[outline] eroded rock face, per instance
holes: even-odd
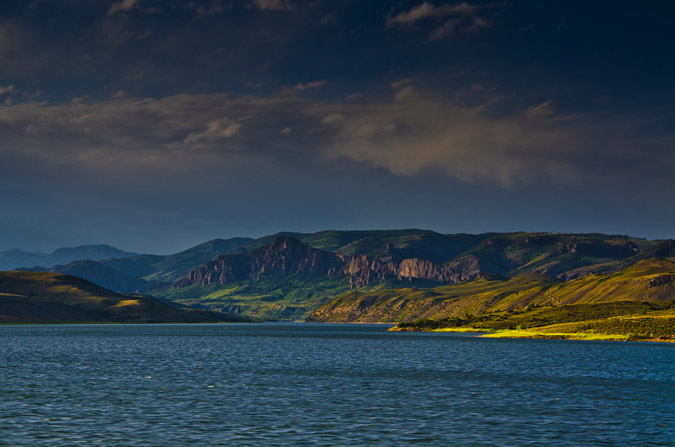
[[[459,282],[461,275],[452,269],[432,262],[424,259],[408,258],[401,261],[397,267],[397,276],[402,279],[412,279],[417,278],[432,279],[445,282]]]
[[[279,236],[270,244],[247,253],[221,256],[190,273],[184,278],[174,284],[173,288],[181,288],[196,284],[204,285],[219,284],[223,285],[240,280],[251,279],[255,280],[272,276],[288,276],[297,274],[309,277],[321,277],[348,276],[352,287],[361,287],[391,279],[424,279],[445,282],[454,282],[473,278],[451,267],[436,264],[428,260],[412,258],[404,259],[399,262],[392,261],[383,261],[364,255],[348,256],[341,253],[333,253],[313,248],[290,236]]]
[[[332,276],[343,270],[344,260],[342,255],[323,251],[312,248],[291,237],[278,237],[269,245],[246,253],[220,256],[201,267],[191,272],[184,278],[174,284],[174,288],[180,288],[195,284],[208,285],[218,283],[223,285],[232,282],[245,279],[259,279],[269,276],[287,276],[295,274],[300,274],[311,277]]]

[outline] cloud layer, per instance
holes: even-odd
[[[474,15],[481,8],[477,5],[469,4],[465,2],[453,5],[446,5],[436,6],[426,1],[413,7],[408,11],[402,12],[388,20],[389,25],[405,25],[414,23],[424,19],[444,17],[450,15]]]
[[[163,98],[118,98],[104,101],[55,103],[33,101],[0,106],[0,121],[5,137],[0,145],[0,152],[6,156],[14,154],[32,158],[41,163],[79,165],[84,169],[98,168],[117,173],[136,170],[195,169],[245,158],[283,159],[295,152],[311,162],[321,163],[342,158],[385,169],[396,175],[412,176],[435,172],[463,182],[494,184],[508,188],[535,183],[569,184],[591,182],[598,179],[618,184],[637,170],[658,172],[673,165],[673,157],[666,149],[675,139],[672,131],[648,139],[631,137],[645,124],[639,116],[609,116],[601,120],[587,116],[556,115],[549,100],[506,115],[493,115],[493,101],[469,107],[456,99],[440,100],[428,91],[418,92],[411,80],[406,79],[393,82],[389,101],[356,104],[348,102],[312,101],[290,96],[175,95]],[[280,141],[279,133],[288,137]]]
[[[43,237],[45,215],[56,222],[51,238],[67,237],[75,243],[110,241],[138,233],[171,241],[176,234],[192,234],[196,243],[206,239],[199,229],[209,227],[213,237],[280,230],[417,226],[453,231],[520,229],[615,231],[672,235],[675,152],[673,93],[675,48],[661,43],[675,41],[675,31],[670,22],[675,6],[663,2],[641,9],[621,0],[609,9],[599,2],[518,2],[422,0],[341,2],[281,0],[69,0],[64,2],[5,0],[0,9],[0,205],[11,212],[0,215],[0,249],[24,233],[27,241]]]
[[[444,4],[437,6],[426,1],[418,5],[414,6],[410,9],[388,17],[386,24],[390,27],[409,28],[422,22],[432,22],[433,28],[429,35],[430,40],[439,40],[457,33],[474,33],[492,26],[492,22],[488,19],[477,14],[483,9],[494,9],[495,4],[489,4],[486,8],[476,4],[471,4],[464,2],[456,4]]]

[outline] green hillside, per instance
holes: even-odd
[[[535,306],[557,306],[575,304],[628,301],[669,302],[675,299],[675,261],[650,259],[641,261],[635,265],[620,272],[602,275],[595,275],[565,282],[549,277],[528,273],[508,279],[483,278],[473,281],[425,289],[386,289],[369,292],[351,291],[318,308],[308,319],[312,321],[392,322],[396,323],[422,319],[438,320],[470,317],[492,312],[516,311]]]

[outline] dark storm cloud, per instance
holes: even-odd
[[[0,247],[12,246],[12,235],[42,232],[41,216],[51,215],[53,236],[42,235],[40,240],[128,242],[163,248],[175,233],[194,233],[181,239],[185,245],[203,237],[335,227],[423,226],[449,232],[514,229],[622,231],[645,228],[644,234],[671,235],[668,213],[655,210],[673,208],[675,70],[669,16],[674,7],[654,3],[637,10],[627,3],[538,2],[350,1],[343,2],[275,0],[160,0],[70,1],[37,0],[30,3],[17,1],[0,4],[0,141],[2,206],[16,211],[0,220],[6,235]],[[162,224],[162,230],[144,230]]]
[[[464,2],[455,4],[445,4],[437,6],[427,1],[414,6],[410,9],[388,17],[387,22],[388,27],[410,28],[422,22],[431,22],[432,30],[429,35],[429,39],[436,40],[444,38],[457,33],[474,33],[490,27],[493,23],[486,15],[492,9],[499,9],[500,5],[490,4],[485,7]],[[481,9],[485,10],[485,14],[479,16]]]
[[[251,5],[261,10],[289,10],[294,9],[293,3],[289,0],[252,0]]]
[[[2,76],[15,79],[20,83],[38,83],[49,89],[48,94],[60,95],[67,91],[81,91],[96,97],[122,90],[156,94],[176,93],[188,90],[195,92],[242,88],[256,67],[273,62],[276,53],[299,33],[292,28],[296,23],[307,19],[304,15],[284,9],[278,10],[267,4],[258,7],[249,2],[179,1],[167,2],[148,0],[109,2],[56,2],[37,0],[27,6],[14,8],[11,15],[0,14],[0,61],[3,67]],[[300,82],[299,78],[277,81],[269,88],[280,89],[282,85]],[[260,74],[258,82],[265,81],[266,77]]]
[[[476,106],[468,106],[457,100],[438,100],[434,90],[420,90],[410,79],[392,83],[391,98],[386,101],[355,104],[350,102],[321,101],[289,95],[324,84],[317,82],[288,87],[278,96],[235,96],[226,94],[176,95],[159,98],[116,98],[103,101],[91,101],[81,98],[61,103],[29,101],[0,106],[0,121],[5,137],[0,147],[4,156],[15,154],[32,158],[38,163],[73,166],[85,170],[100,170],[102,174],[118,175],[136,171],[161,174],[170,169],[195,171],[248,158],[286,159],[294,153],[302,155],[304,169],[315,163],[342,157],[384,168],[397,175],[417,175],[433,170],[461,181],[490,183],[508,187],[540,182],[569,183],[590,183],[598,179],[619,184],[636,173],[658,173],[673,166],[672,153],[666,149],[675,146],[675,134],[667,129],[645,138],[644,129],[654,118],[654,112],[646,111],[600,116],[557,114],[549,101],[497,117],[490,113],[500,99],[496,97]]]

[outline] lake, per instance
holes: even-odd
[[[675,438],[675,345],[656,343],[484,339],[465,334],[388,332],[385,325],[293,324],[256,324],[190,325],[65,325],[0,327],[0,446],[217,446],[258,445],[337,446],[352,445],[599,446],[673,446]]]

